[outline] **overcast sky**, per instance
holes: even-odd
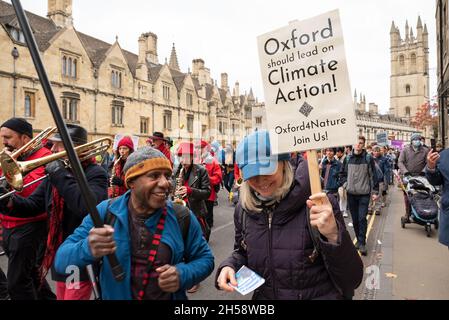
[[[187,72],[194,58],[203,58],[213,77],[220,84],[220,73],[228,72],[230,87],[239,80],[242,93],[251,87],[260,101],[264,100],[258,59],[257,36],[284,26],[293,20],[303,20],[336,9],[340,10],[352,89],[365,94],[367,102],[376,102],[382,112],[387,112],[389,107],[390,87],[390,39],[389,35],[392,19],[399,26],[403,39],[406,19],[413,29],[415,37],[418,14],[427,26],[429,32],[431,91],[431,97],[436,95],[436,63],[435,0],[290,0],[229,0],[225,1],[211,0],[94,0],[73,0],[73,13],[75,29],[113,44],[117,34],[121,47],[138,54],[138,38],[141,33],[150,31],[158,35],[158,44],[159,62],[163,64],[170,55],[172,43],[175,43],[181,71]],[[27,10],[43,16],[47,14],[47,0],[22,0],[23,7]]]

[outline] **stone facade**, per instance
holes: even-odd
[[[359,99],[355,91],[354,100],[354,106],[356,114],[357,134],[359,136],[363,136],[367,139],[367,143],[370,144],[377,141],[377,134],[384,132],[387,132],[389,140],[395,140],[404,141],[405,143],[409,142],[412,134],[419,131],[415,128],[411,126],[407,120],[391,115],[383,115],[379,114],[377,104],[370,102],[367,109],[366,99],[364,95],[360,94]]]
[[[252,92],[241,96],[238,81],[231,92],[227,74],[222,74],[221,85],[211,78],[209,70],[202,59],[195,59],[192,64],[192,72],[184,73],[180,71],[174,44],[169,62],[160,65],[157,50],[157,36],[152,33],[144,33],[139,38],[139,51],[137,55],[122,49],[118,41],[109,44],[77,31],[73,26],[72,0],[48,0],[48,19],[31,13],[27,13],[32,28],[57,101],[67,123],[78,123],[87,129],[92,139],[107,136],[112,137],[119,133],[140,136],[139,144],[143,145],[147,137],[155,131],[160,131],[175,140],[199,138],[233,143],[239,141],[252,128],[252,109],[257,102]],[[13,116],[28,118],[37,132],[54,124],[49,108],[11,5],[0,0],[0,118],[3,121]]]
[[[408,21],[405,27],[405,39],[402,38],[399,29],[393,21],[390,32],[391,48],[391,89],[390,114],[410,121],[416,115],[417,109],[429,100],[429,57],[428,34],[426,23],[423,25],[419,16],[416,28],[416,37],[414,36],[413,29],[409,28]]]

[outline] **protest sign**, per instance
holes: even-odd
[[[355,144],[357,136],[355,113],[351,92],[346,61],[343,37],[338,10],[335,10],[311,19],[294,22],[285,27],[258,37],[258,42],[261,72],[263,79],[268,127],[270,131],[270,140],[274,153],[284,153]]]
[[[259,58],[264,87],[267,120],[273,154],[285,153],[308,150],[309,171],[312,193],[321,192],[318,167],[316,149],[355,144],[357,136],[356,120],[346,61],[343,36],[338,9],[303,21],[296,21],[282,28],[258,37]]]
[[[386,146],[389,145],[388,137],[388,133],[386,132],[380,132],[382,133],[378,133],[376,139],[377,137],[377,143],[382,146]]]

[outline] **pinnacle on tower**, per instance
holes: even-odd
[[[174,42],[173,45],[172,50],[170,58],[169,67],[174,70],[180,71],[180,70],[177,57],[175,46]]]
[[[392,21],[391,29],[390,30],[390,34],[393,33],[397,32],[396,31],[396,27],[394,21]]]
[[[409,29],[408,20],[406,21],[405,32],[406,32],[405,36],[406,38],[404,39],[409,40]]]
[[[423,27],[422,24],[422,22],[420,16],[418,16],[417,29],[419,29]]]
[[[424,28],[423,34],[425,35],[428,35],[427,26],[425,23]]]

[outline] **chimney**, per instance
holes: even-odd
[[[146,62],[147,41],[147,37],[143,33],[139,38],[138,42],[139,46],[138,62],[136,68],[136,77],[141,80],[148,81],[148,68]]]
[[[54,22],[56,26],[62,28],[69,27],[73,27],[72,6],[72,0],[48,0],[48,10],[47,17],[49,18]]]
[[[213,85],[214,84],[211,78],[210,73],[210,69],[206,68],[204,60],[200,59],[194,59],[192,65],[192,69],[193,69],[192,73],[192,77],[193,77],[197,78],[200,84],[201,85],[206,84],[208,83]]]
[[[204,69],[205,61],[201,59],[196,59],[192,61],[192,76],[194,77],[198,77],[200,72],[200,70]]]
[[[149,32],[142,35],[142,36],[146,38],[146,60],[151,63],[156,64],[158,64],[157,41],[157,35],[151,32]]]
[[[239,84],[239,82],[236,82],[235,85],[234,89],[235,93],[234,95],[237,97],[241,96],[240,95]]]
[[[228,80],[228,74],[226,73],[222,73],[221,76],[221,88],[226,91],[229,91]]]
[[[139,48],[138,59],[138,64],[145,63],[146,59],[147,45],[147,39],[148,37],[143,34],[139,37],[138,44]]]

